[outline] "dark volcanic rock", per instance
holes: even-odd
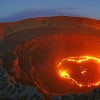
[[[54,100],[100,100],[100,89],[99,88],[98,89],[94,89],[94,90],[90,92],[92,93],[86,94],[67,94],[60,96],[55,96],[51,99]]]
[[[15,83],[15,84],[8,80],[10,79],[8,79],[10,76],[9,77],[5,70],[1,68],[1,65],[0,67],[0,100],[43,100],[44,99],[42,94],[41,94],[38,92],[37,91],[35,87],[32,87],[19,84]]]

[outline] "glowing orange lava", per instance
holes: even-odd
[[[78,86],[81,87],[86,87],[99,86],[100,84],[100,77],[99,79],[100,75],[100,71],[99,73],[100,67],[100,59],[95,57],[89,56],[80,56],[78,57],[69,57],[64,59],[59,63],[57,67],[58,67],[59,75],[63,78],[70,80]]]

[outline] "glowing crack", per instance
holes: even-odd
[[[89,80],[86,81],[89,81],[87,84],[84,84],[79,82],[71,76],[72,75],[70,74],[75,72],[71,72],[66,66],[65,68],[63,63],[66,63],[64,62],[69,63],[74,63],[75,61],[76,64],[89,63],[87,62],[91,63],[88,61],[92,61],[95,62],[100,68],[99,64],[100,66],[100,59],[95,57],[89,56],[80,56],[78,57],[70,57],[63,59],[62,60],[58,65],[57,67],[59,72],[59,75],[63,78],[70,80],[78,86],[81,87],[86,87],[99,86],[100,84],[100,78],[98,81],[94,82],[90,82]],[[79,72],[81,76],[82,74],[83,77],[87,75],[88,71],[85,67],[84,69],[84,66],[80,66],[81,72]]]

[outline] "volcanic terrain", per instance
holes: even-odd
[[[41,87],[45,90],[50,93],[60,94],[71,93],[87,93],[91,91],[93,89],[99,87],[99,85],[95,86],[87,87],[79,87],[71,81],[66,80],[59,75],[59,72],[57,67],[60,62],[64,59],[70,57],[88,56],[92,56],[98,58],[99,60],[100,56],[99,54],[100,52],[100,21],[98,20],[91,19],[87,18],[73,17],[62,16],[59,16],[55,17],[48,17],[40,18],[26,19],[21,21],[5,23],[0,23],[0,51],[3,53],[7,52],[9,49],[17,55],[19,59],[20,63],[20,69],[24,72],[25,72],[28,78],[28,80],[24,76],[20,76],[25,81],[21,83],[23,83],[27,81],[27,85],[30,81],[32,86],[36,82],[37,87]],[[94,70],[96,66],[91,65],[92,70],[88,80],[91,80],[97,72],[97,77],[98,77],[100,68],[97,69],[99,70]],[[82,82],[86,82],[85,78]],[[88,64],[84,66],[88,66],[91,64]],[[19,80],[21,79],[16,79]]]

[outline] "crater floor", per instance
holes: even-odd
[[[99,52],[100,50],[100,45],[99,47],[100,41],[99,37],[95,35],[77,34],[65,34],[61,33],[63,34],[58,34],[45,36],[37,38],[34,39],[26,42],[16,47],[15,51],[18,56],[20,60],[20,65],[22,70],[23,69],[25,73],[29,76],[31,80],[34,79],[34,72],[33,69],[37,71],[39,78],[40,81],[43,85],[48,91],[50,93],[62,94],[69,93],[89,93],[92,89],[96,88],[92,86],[87,88],[85,87],[80,88],[74,84],[70,83],[69,81],[66,83],[65,79],[64,79],[60,77],[59,76],[57,68],[58,63],[64,58],[70,57],[73,56],[86,56],[84,55],[93,56],[99,58],[100,58]],[[93,67],[94,72],[90,74],[91,78],[93,78],[92,76],[97,74],[95,67],[91,64]],[[37,80],[38,77],[35,78]],[[84,81],[86,82],[85,78]],[[98,87],[97,85],[96,87]]]

